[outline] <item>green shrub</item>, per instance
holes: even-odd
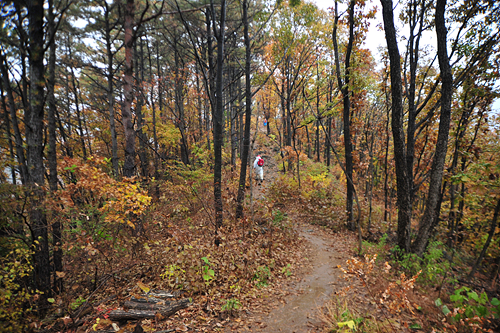
[[[31,310],[28,303],[29,299],[34,295],[32,291],[27,288],[23,283],[24,279],[32,274],[33,268],[31,261],[31,257],[32,253],[27,248],[19,247],[11,250],[8,254],[0,259],[2,269],[0,271],[0,332],[18,332],[23,331],[26,327],[26,316]]]
[[[415,275],[418,271],[422,271],[417,281],[422,284],[434,285],[439,282],[441,283],[447,272],[451,269],[451,265],[449,261],[444,259],[443,244],[440,242],[435,241],[430,243],[427,251],[422,258],[413,253],[404,253],[396,246],[394,250],[398,259],[398,262],[401,267],[412,275]],[[447,282],[452,284],[456,283],[456,278],[451,275],[448,278]]]
[[[256,286],[260,288],[262,287],[266,287],[269,285],[269,281],[271,277],[271,272],[268,266],[259,266],[256,271],[254,275],[253,280],[256,281]]]

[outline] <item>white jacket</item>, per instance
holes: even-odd
[[[259,155],[258,157],[257,155],[254,161],[253,167],[259,171],[264,168],[262,167],[264,166],[259,166],[258,163],[259,159],[263,158]]]

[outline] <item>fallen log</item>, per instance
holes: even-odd
[[[131,300],[132,301],[125,301],[123,305],[124,308],[141,310],[145,310],[160,311],[167,308],[173,303],[171,302],[166,302],[162,304],[155,303],[151,303]]]
[[[131,300],[135,302],[150,303],[155,303],[164,302],[165,300],[179,297],[183,294],[182,293],[181,291],[177,291],[171,292],[159,290],[154,290],[146,294],[142,294],[137,297],[132,297]]]
[[[109,313],[109,319],[118,321],[147,319],[154,318],[158,314],[165,318],[170,316],[174,314],[178,311],[187,307],[191,303],[189,299],[183,299],[176,302],[172,302],[167,305],[161,305],[142,303],[126,301],[124,306],[131,310],[114,310]],[[144,309],[133,309],[133,307],[143,307],[146,306]],[[152,310],[150,306],[157,307]]]
[[[181,294],[181,292],[177,291],[171,292],[159,290],[154,290],[152,291],[147,294],[151,297],[164,298],[172,298],[179,297]]]
[[[135,302],[144,303],[153,303],[166,302],[162,299],[153,297],[144,296],[144,298],[140,297],[141,298],[131,297],[131,301]]]
[[[114,310],[109,313],[109,318],[113,321],[137,320],[144,319],[148,319],[155,318],[156,314],[156,312],[155,311],[145,310]]]

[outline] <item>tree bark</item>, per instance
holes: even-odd
[[[451,115],[451,107],[453,88],[453,77],[447,51],[447,29],[445,25],[445,14],[446,0],[437,0],[435,14],[435,19],[437,39],[437,50],[442,83],[441,92],[441,111],[438,135],[431,171],[429,189],[424,213],[420,222],[417,237],[412,246],[414,252],[421,256],[425,250],[434,225],[436,217],[435,210],[438,204],[447,149]]]
[[[50,44],[49,51],[48,72],[49,70],[48,81],[48,141],[49,145],[48,154],[49,176],[49,186],[52,193],[56,192],[58,183],[57,174],[57,161],[56,138],[56,111],[55,86],[56,53],[55,32],[55,17],[53,5],[53,0],[49,0],[49,6],[48,35],[53,36]],[[54,267],[53,271],[54,291],[59,295],[63,290],[63,279],[57,275],[57,272],[63,272],[62,229],[60,219],[56,216],[54,216],[52,226],[53,262]]]
[[[221,226],[222,228],[223,218],[222,185],[222,156],[223,134],[223,119],[224,107],[223,90],[224,56],[225,33],[226,13],[226,1],[222,0],[220,7],[220,19],[218,32],[217,33],[214,4],[212,0],[211,5],[214,34],[217,41],[217,49],[215,91],[215,106],[213,118],[214,118],[214,202],[216,226],[216,233]],[[216,238],[216,245],[220,241]]]
[[[44,179],[43,147],[44,107],[45,74],[44,57],[44,10],[42,1],[31,0],[26,2],[29,24],[29,63],[30,73],[29,104],[30,108],[26,124],[27,161],[28,171],[28,186],[32,192],[29,216],[31,225],[34,255],[35,288],[44,293],[40,296],[40,309],[41,313],[45,312],[48,298],[50,294],[50,267],[48,237],[48,226],[44,206],[45,193],[43,189]]]
[[[78,131],[79,131],[79,138],[81,143],[81,147],[83,155],[83,159],[86,160],[87,158],[87,152],[85,142],[84,130],[83,119],[82,113],[80,109],[79,87],[76,77],[74,69],[74,63],[73,59],[70,33],[67,36],[67,49],[69,61],[69,65],[71,74],[71,79],[72,91],[74,100],[74,104],[76,111]]]
[[[105,35],[106,45],[107,67],[107,97],[108,101],[110,134],[112,143],[111,147],[112,153],[112,165],[115,178],[119,176],[119,171],[117,137],[115,121],[115,113],[114,106],[115,102],[114,91],[114,77],[113,62],[114,54],[112,51],[112,45],[111,32],[110,17],[109,17],[111,10],[106,1],[102,3],[106,6],[104,11],[105,19]]]
[[[124,42],[125,48],[125,65],[123,81],[124,100],[122,110],[122,120],[124,128],[125,142],[125,158],[123,168],[123,175],[126,177],[131,177],[135,175],[136,168],[135,163],[135,132],[133,127],[132,112],[132,105],[134,98],[133,73],[134,45],[134,17],[135,5],[134,0],[126,0],[125,7],[125,21],[124,26],[125,38]]]
[[[10,156],[12,162],[15,160],[14,145],[12,141],[11,132],[11,128],[8,108],[5,99],[3,84],[0,87],[1,100],[3,111],[3,116],[5,123],[5,139],[8,143],[9,150]],[[15,165],[10,165],[11,173],[11,178],[12,184],[17,184],[16,170]],[[1,181],[5,181],[2,178]]]
[[[250,74],[251,76],[251,47],[249,33],[248,10],[248,0],[243,0],[242,6],[243,8],[242,17],[244,29],[245,57],[245,124],[243,142],[243,148],[241,156],[241,165],[238,192],[237,197],[236,218],[241,218],[243,215],[243,204],[246,186],[246,179],[247,169],[249,162],[251,118],[252,108],[251,109],[252,100]]]
[[[394,153],[396,169],[397,194],[398,216],[397,241],[399,247],[404,251],[408,252],[410,248],[411,210],[410,203],[410,191],[407,174],[406,154],[405,145],[403,117],[404,113],[402,100],[403,94],[401,76],[400,56],[398,47],[394,22],[393,4],[391,0],[381,0],[383,11],[383,15],[384,27],[390,62],[391,90],[392,96],[392,129],[394,144]]]
[[[2,76],[2,81],[7,97],[9,109],[10,117],[12,122],[12,126],[14,131],[15,145],[15,149],[19,166],[19,170],[22,184],[26,184],[28,176],[27,164],[26,163],[25,153],[23,147],[23,141],[20,130],[18,120],[15,101],[11,86],[10,87],[9,77],[8,73],[6,60],[4,56],[0,52],[0,65]]]
[[[190,164],[189,159],[187,140],[185,129],[186,128],[185,123],[184,100],[184,85],[185,81],[184,77],[185,73],[183,60],[181,59],[180,48],[178,41],[178,36],[174,36],[174,56],[175,66],[174,70],[175,76],[175,106],[177,111],[176,114],[176,125],[181,135],[180,149],[182,162],[186,165]]]
[[[487,239],[479,256],[467,277],[469,281],[475,273],[477,269],[482,261],[490,244],[495,232],[497,226],[498,216],[500,212],[500,199],[497,199],[497,204],[495,208],[493,217],[490,226],[490,228]]]
[[[143,129],[145,125],[144,117],[142,112],[142,108],[145,102],[144,103],[145,96],[144,87],[144,52],[142,36],[139,36],[139,53],[136,57],[137,63],[136,69],[137,68],[138,96],[137,107],[136,111],[137,119],[137,136],[139,140],[139,151],[138,153],[141,166],[141,173],[142,177],[147,178],[148,174],[149,163],[147,151],[147,136]]]
[[[160,302],[154,303],[145,302],[125,301],[123,305],[124,308],[137,310],[147,310],[161,312],[165,312],[170,311],[175,308],[178,308],[185,305],[187,306],[189,303],[189,299],[182,299],[184,300],[176,301],[170,300],[166,301],[161,299]]]
[[[336,70],[338,85],[341,91],[343,98],[343,115],[344,137],[345,161],[345,165],[347,180],[346,182],[347,186],[346,202],[347,224],[348,229],[352,231],[355,230],[353,215],[353,193],[354,189],[353,178],[353,168],[352,145],[350,130],[350,125],[351,121],[350,117],[351,111],[351,106],[349,86],[350,82],[350,63],[354,37],[354,15],[355,1],[351,0],[349,6],[349,38],[346,53],[344,73],[343,78],[341,73],[337,37],[338,11],[338,6],[335,2],[335,20],[333,34]]]

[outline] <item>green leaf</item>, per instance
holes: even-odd
[[[46,300],[50,303],[54,303],[55,301],[55,299],[53,298],[49,298]]]
[[[341,327],[342,327],[346,326],[351,329],[355,329],[355,322],[352,320],[344,322],[338,322],[338,326]]]
[[[457,295],[452,295],[450,296],[450,300],[453,302],[458,302],[462,303],[464,299],[467,300],[468,300],[467,298],[460,294],[455,294]]]
[[[414,323],[409,326],[411,330],[412,329],[422,329],[422,328],[418,323]]]
[[[477,309],[477,311],[481,317],[486,317],[488,314],[488,309],[484,306],[478,306]]]
[[[441,299],[439,298],[435,300],[435,304],[437,307],[441,307],[443,304]]]
[[[476,292],[468,292],[467,294],[469,298],[475,300],[473,301],[479,302],[479,298]]]
[[[500,301],[496,298],[494,298],[491,300],[491,304],[494,306],[496,306],[500,305]]]
[[[444,305],[442,308],[442,311],[444,315],[446,315],[450,313],[451,313],[451,312],[447,306],[448,305]]]

